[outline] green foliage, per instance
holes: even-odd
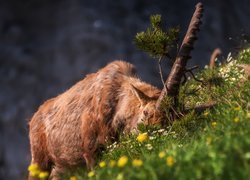
[[[176,47],[177,39],[179,32],[179,28],[170,28],[166,31],[165,31],[161,28],[162,24],[161,15],[152,15],[150,18],[151,26],[144,32],[137,33],[136,37],[135,38],[135,43],[138,48],[146,52],[151,56],[155,58],[161,58],[159,57],[169,56],[169,52],[175,47]]]
[[[245,49],[239,53],[238,57],[236,58],[242,63],[250,64],[250,48],[247,48]]]
[[[212,110],[207,110],[201,114],[196,114],[191,112],[165,129],[155,128],[140,127],[144,139],[139,141],[137,135],[122,136],[120,142],[109,145],[99,161],[106,166],[97,165],[94,171],[94,175],[82,170],[77,171],[70,174],[78,179],[121,179],[142,179],[198,179],[249,179],[250,175],[250,111],[249,107],[250,97],[250,82],[249,80],[239,84],[238,80],[234,81],[235,76],[239,76],[240,69],[231,68],[232,64],[231,61],[212,70],[208,69],[204,70],[197,75],[198,78],[203,79],[204,85],[194,80],[188,80],[186,84],[181,87],[182,101],[186,107],[192,108],[196,105],[215,100],[219,104]],[[242,51],[233,64],[241,62],[250,63],[250,52]],[[128,156],[128,162],[123,166],[119,168],[117,164],[111,167],[111,161],[117,163],[121,156]],[[140,166],[133,161],[138,158],[142,163]],[[172,101],[170,99],[166,99],[166,102]],[[235,72],[228,71],[228,68]],[[241,58],[242,53],[245,57]],[[169,108],[167,103],[166,108]]]

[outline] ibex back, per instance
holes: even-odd
[[[160,113],[156,110],[155,105],[160,94],[160,90],[153,86],[143,82],[136,77],[135,68],[131,64],[121,61],[116,61],[109,64],[105,67],[97,72],[89,75],[62,94],[45,102],[34,115],[29,123],[29,131],[32,159],[32,164],[37,164],[41,170],[52,171],[50,177],[56,177],[67,169],[78,165],[85,164],[89,169],[94,166],[96,153],[99,147],[107,143],[117,139],[119,133],[125,132],[126,133],[137,131],[137,126],[140,122],[146,125],[159,123]],[[29,178],[32,179],[31,175]]]

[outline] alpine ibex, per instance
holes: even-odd
[[[38,165],[41,170],[47,171],[51,172],[50,178],[56,177],[67,169],[81,164],[86,164],[89,169],[94,166],[96,153],[99,147],[117,138],[121,132],[129,133],[137,130],[137,125],[141,123],[147,125],[160,124],[162,115],[160,108],[161,101],[165,95],[174,96],[178,95],[178,89],[181,79],[185,72],[185,67],[195,40],[197,31],[201,22],[202,9],[202,4],[198,3],[186,35],[181,46],[174,65],[166,82],[166,90],[161,91],[157,88],[140,80],[136,77],[134,65],[121,61],[115,61],[109,64],[105,67],[97,72],[89,75],[62,94],[45,102],[33,116],[29,124],[29,133],[32,159],[31,163]],[[30,180],[33,177],[29,176]]]

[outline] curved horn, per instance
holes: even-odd
[[[215,61],[217,57],[221,55],[222,51],[221,52],[220,48],[216,48],[213,52],[210,58],[210,62],[209,66],[211,69],[215,67]]]
[[[175,97],[177,96],[179,92],[179,88],[181,81],[182,78],[185,72],[185,71],[187,60],[191,58],[190,54],[192,49],[193,49],[194,43],[197,38],[197,35],[196,35],[199,30],[199,26],[202,24],[201,19],[203,11],[203,7],[202,3],[197,3],[195,11],[193,15],[187,31],[182,43],[182,44],[178,53],[174,64],[173,65],[169,75],[165,83],[166,89],[165,91],[164,87],[159,98],[156,104],[156,108],[159,109],[162,101],[165,96],[167,95],[171,97]]]

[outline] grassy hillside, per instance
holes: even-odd
[[[186,84],[182,87],[180,101],[184,102],[186,107],[190,107],[207,102],[214,101],[218,103],[214,109],[206,111],[198,116],[192,112],[165,129],[156,128],[144,129],[139,136],[122,136],[120,142],[110,145],[104,153],[94,171],[88,172],[81,170],[73,173],[67,178],[74,179],[115,179],[119,180],[126,179],[223,179],[249,179],[250,175],[250,80],[244,77],[244,73],[242,69],[237,67],[237,64],[250,64],[250,48],[242,51],[237,57],[233,58],[229,55],[223,64],[218,66],[212,70],[206,69],[199,73],[196,77],[203,80],[203,84],[193,80],[188,80]]]
[[[120,142],[116,142],[108,146],[98,161],[98,164],[94,170],[89,172],[80,168],[76,171],[69,173],[65,179],[75,180],[76,179],[101,179],[99,180],[112,179],[122,180],[133,179],[149,179],[153,180],[160,179],[250,179],[250,78],[245,78],[243,69],[237,67],[238,64],[250,64],[250,48],[244,50],[237,56],[233,58],[229,55],[225,62],[212,69],[205,69],[197,74],[197,78],[203,80],[203,84],[192,79],[187,81],[181,88],[180,102],[184,103],[186,108],[212,101],[216,101],[217,105],[211,110],[207,110],[201,114],[195,114],[191,112],[165,129],[158,127],[149,128],[141,127],[142,131],[139,135],[121,136]]]

